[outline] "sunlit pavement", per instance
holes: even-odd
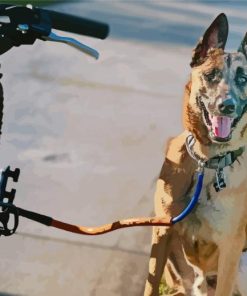
[[[92,226],[128,217],[152,215],[154,185],[162,164],[165,141],[182,130],[181,112],[183,88],[189,74],[191,50],[205,28],[218,13],[223,11],[229,16],[230,26],[229,49],[236,49],[247,27],[246,14],[247,6],[225,5],[206,5],[203,1],[191,2],[146,1],[124,2],[103,1],[90,3],[73,3],[54,6],[50,8],[110,23],[111,29],[110,37],[104,41],[78,36],[73,36],[99,50],[101,57],[96,61],[65,45],[37,41],[34,46],[25,46],[14,49],[1,57],[5,98],[4,121],[0,155],[1,166],[20,167],[22,171],[17,190],[16,205],[73,223]],[[84,237],[49,228],[27,220],[21,219],[17,235],[8,238],[1,237],[0,295],[70,295],[111,296],[119,295],[138,296],[142,294],[147,271],[151,232],[150,228],[120,230],[103,236]]]

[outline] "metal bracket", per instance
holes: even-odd
[[[0,235],[9,236],[13,234],[16,230],[18,226],[19,219],[18,214],[18,209],[13,205],[14,197],[15,199],[16,190],[12,188],[10,192],[6,190],[8,179],[8,178],[12,178],[14,182],[18,182],[19,177],[20,173],[20,169],[16,168],[14,171],[10,170],[10,165],[3,170],[1,171],[0,180],[0,208],[1,206],[2,210],[0,213],[0,222],[3,226],[0,226]],[[14,222],[13,227],[9,228],[8,226],[10,215],[11,213],[14,217]]]

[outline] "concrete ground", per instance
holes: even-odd
[[[103,41],[81,36],[73,36],[99,50],[101,57],[96,61],[65,45],[38,41],[34,45],[15,48],[1,57],[5,98],[4,121],[0,152],[1,167],[8,165],[21,168],[21,175],[17,190],[16,205],[69,222],[92,226],[128,217],[152,215],[154,184],[162,164],[165,141],[182,130],[181,114],[183,88],[189,74],[189,65],[192,49],[205,28],[218,13],[223,11],[229,16],[230,26],[229,48],[236,50],[247,27],[246,14],[247,5],[235,2],[209,4],[205,1],[151,1],[115,1],[77,2],[55,5],[50,8],[107,22],[112,26],[109,38]],[[38,296],[43,295],[142,296],[147,271],[151,232],[150,228],[127,229],[96,237],[79,236],[43,226],[21,218],[17,236],[1,237],[0,295],[13,295]]]

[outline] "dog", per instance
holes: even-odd
[[[183,133],[169,140],[164,162],[156,185],[155,200],[155,214],[159,217],[176,217],[188,204],[195,190],[197,168],[204,171],[204,181],[198,204],[186,218],[170,227],[158,226],[153,227],[151,254],[149,264],[149,272],[144,291],[145,296],[159,296],[159,285],[163,272],[167,283],[171,284],[170,295],[210,295],[223,296],[238,295],[247,296],[247,255],[245,251],[247,244],[246,236],[247,222],[247,152],[245,148],[247,141],[247,33],[241,43],[237,52],[231,53],[224,52],[228,34],[228,23],[226,15],[222,13],[214,19],[196,46],[193,52],[191,64],[191,73],[189,81],[186,85],[184,94],[183,121],[185,129]],[[215,286],[215,292],[210,291],[210,286]]]

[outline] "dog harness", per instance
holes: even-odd
[[[245,149],[244,147],[240,147],[239,149],[233,151],[229,151],[223,154],[216,155],[216,156],[207,160],[201,158],[193,149],[193,147],[196,141],[193,135],[189,133],[189,135],[186,139],[186,147],[189,154],[193,159],[197,161],[198,165],[199,165],[203,164],[205,168],[212,169],[216,170],[215,171],[215,178],[214,187],[216,191],[217,192],[221,190],[226,187],[224,169],[226,166],[230,166],[241,156]]]

